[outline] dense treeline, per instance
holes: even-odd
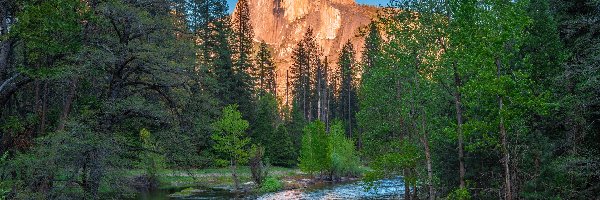
[[[0,180],[0,199],[97,199],[107,196],[123,198],[141,187],[157,187],[157,176],[162,168],[184,169],[231,166],[236,189],[240,185],[236,172],[239,165],[251,165],[254,182],[264,182],[266,165],[297,167],[321,178],[334,179],[360,174],[360,165],[368,166],[367,180],[401,175],[404,179],[406,199],[439,198],[462,199],[595,199],[600,191],[599,83],[600,51],[600,2],[593,0],[495,0],[441,1],[393,0],[364,31],[365,45],[361,53],[348,41],[337,58],[324,57],[311,28],[293,50],[293,64],[287,77],[277,77],[270,47],[265,43],[255,44],[247,0],[239,0],[235,13],[229,15],[226,0],[46,0],[0,0]],[[286,78],[287,91],[277,91],[277,78]],[[132,178],[128,171],[143,168],[144,175]]]
[[[234,103],[251,125],[248,130],[232,131],[246,141],[246,134],[251,133],[253,144],[265,146],[270,152],[285,151],[268,155],[275,164],[290,166],[297,162],[291,146],[291,141],[280,117],[274,84],[274,67],[267,45],[261,45],[260,53],[255,54],[252,41],[253,37],[246,1],[239,1],[239,12],[232,16],[228,14],[226,0],[95,1],[63,0],[41,1],[34,0],[20,1],[3,1],[0,12],[1,20],[0,119],[0,149],[3,154],[0,193],[1,198],[31,199],[82,198],[97,199],[109,193],[115,197],[130,194],[132,187],[144,183],[155,184],[157,171],[163,168],[186,168],[228,165],[228,157],[232,162],[245,158],[228,154],[227,145],[220,145],[219,133],[230,133],[231,130],[218,124],[222,117],[222,108]],[[128,169],[146,169],[145,177],[134,181],[126,174]],[[278,143],[270,144],[267,139],[282,138]],[[245,151],[250,145],[239,145]],[[255,87],[255,81],[261,82],[260,87]]]
[[[405,191],[407,199],[448,197],[452,199],[549,199],[597,199],[600,166],[598,160],[598,116],[599,34],[600,4],[596,1],[547,1],[543,0],[521,1],[486,1],[392,1],[388,10],[382,14],[377,25],[383,36],[372,30],[367,37],[365,67],[360,89],[360,107],[358,121],[364,136],[364,158],[369,160],[374,171],[369,174],[370,178],[397,175],[403,175],[407,184]]]

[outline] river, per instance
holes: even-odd
[[[305,189],[288,190],[272,193],[265,194],[260,196],[253,195],[237,196],[226,190],[205,189],[194,192],[193,195],[185,197],[171,197],[167,196],[174,191],[158,191],[154,193],[145,194],[141,199],[149,200],[184,199],[196,199],[200,200],[207,199],[234,199],[232,198],[245,199],[274,200],[295,199],[305,199],[310,200],[315,199],[319,200],[324,199],[402,199],[404,192],[404,183],[401,177],[385,179],[374,182],[374,187],[370,189],[366,183],[360,181],[351,183],[333,184],[323,184],[315,185]]]

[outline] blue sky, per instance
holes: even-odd
[[[357,3],[362,4],[379,5],[385,5],[390,1],[388,0],[356,0]],[[232,12],[235,6],[235,2],[236,4],[237,0],[228,0],[230,11],[231,12]]]

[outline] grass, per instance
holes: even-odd
[[[270,177],[266,178],[264,182],[263,182],[258,190],[259,192],[264,193],[275,192],[283,189],[283,185],[279,179],[274,177]]]
[[[169,169],[160,171],[158,175],[161,183],[161,188],[165,189],[168,188],[176,188],[200,186],[213,188],[214,187],[224,187],[233,185],[233,180],[231,176],[231,170],[228,168],[215,168],[211,169],[201,169],[179,170]],[[278,167],[271,167],[269,170],[269,175],[273,177],[279,178],[287,176],[294,176],[302,173],[298,169],[294,169]],[[252,181],[249,166],[238,167],[238,176],[241,183],[244,183]],[[132,176],[143,175],[143,170],[131,170],[127,173]]]

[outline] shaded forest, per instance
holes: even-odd
[[[258,193],[282,190],[281,181],[268,173],[270,166],[298,169],[310,179],[332,181],[354,176],[368,182],[402,175],[404,182],[404,199],[597,199],[600,192],[600,0],[392,0],[358,36],[364,38],[366,44],[361,52],[348,41],[336,58],[324,56],[316,41],[317,36],[310,27],[292,51],[293,64],[287,77],[277,77],[270,44],[255,41],[247,0],[239,0],[235,14],[229,14],[226,0],[0,0],[0,199],[131,199],[140,189],[157,188],[164,184],[164,170],[190,170],[227,167],[235,191],[242,188],[240,172],[247,166]],[[276,79],[286,79],[286,91],[277,91]]]

